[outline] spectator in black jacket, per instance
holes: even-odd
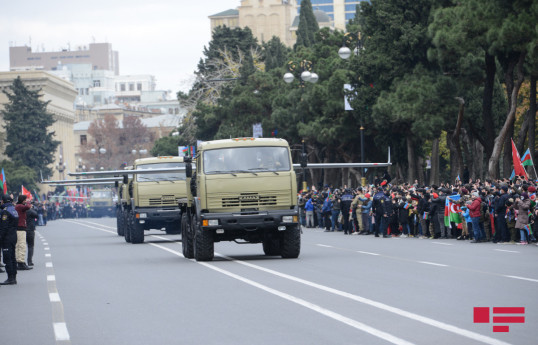
[[[34,203],[30,209],[26,213],[26,221],[27,225],[26,232],[26,239],[28,251],[27,258],[27,266],[33,267],[34,265],[32,260],[34,251],[35,230],[36,224],[36,219],[38,216],[36,209],[37,205]]]

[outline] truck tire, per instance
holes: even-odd
[[[191,223],[188,218],[188,214],[184,213],[181,218],[182,240],[182,246],[183,256],[188,259],[194,259],[194,249],[192,237],[192,232],[188,231],[191,229]]]
[[[123,212],[124,233],[125,240],[127,243],[131,243],[131,229],[130,218],[128,214],[128,212]]]
[[[181,234],[181,228],[179,224],[170,224],[165,226],[165,230],[166,234]]]
[[[195,216],[193,217],[194,242],[194,256],[197,261],[212,261],[214,257],[214,242],[213,237],[211,232],[206,230],[204,231],[201,226],[199,218]]]
[[[280,240],[275,234],[275,237],[268,237],[270,236],[265,237],[262,243],[265,255],[270,256],[276,256],[281,255]]]
[[[280,245],[282,258],[296,258],[300,255],[301,239],[300,228],[298,225],[294,225],[281,233],[281,241]]]
[[[118,236],[124,236],[124,230],[123,217],[121,209],[118,209],[116,213],[117,225],[117,232]]]
[[[137,220],[135,219],[134,214],[134,213],[130,215],[132,227],[131,225],[131,243],[136,244],[143,243],[144,241],[144,229],[143,225],[139,224]]]

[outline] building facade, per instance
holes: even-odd
[[[75,136],[73,131],[75,120],[75,112],[73,106],[77,93],[72,84],[50,73],[43,71],[21,71],[19,72],[0,72],[0,110],[4,110],[4,104],[8,103],[8,98],[2,91],[9,89],[15,79],[19,76],[27,88],[31,90],[37,90],[41,89],[42,101],[50,101],[46,109],[52,113],[56,122],[52,125],[50,130],[55,133],[54,139],[61,142],[55,155],[56,160],[53,168],[53,176],[50,178],[55,180],[65,178],[66,171],[74,171],[76,165],[75,156]],[[5,145],[0,148],[0,159],[8,158],[4,155]],[[43,186],[40,191],[48,191],[47,186]],[[4,127],[0,127],[0,131],[4,131]],[[3,120],[0,114],[0,121],[4,121]]]
[[[117,51],[112,50],[112,45],[109,43],[90,43],[88,47],[84,46],[76,48],[77,50],[64,49],[60,51],[50,52],[33,52],[31,47],[23,46],[9,47],[10,65],[11,71],[32,70],[39,70],[52,71],[61,70],[63,65],[68,64],[89,64],[92,70],[106,70],[114,72],[114,75],[119,75],[119,55]]]
[[[345,31],[347,22],[355,17],[356,11],[356,6],[361,2],[370,0],[311,0],[312,6],[315,11],[317,9],[325,12],[331,18],[334,23],[334,28],[340,30]],[[299,7],[302,0],[297,0]]]

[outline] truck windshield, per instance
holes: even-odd
[[[110,191],[92,191],[91,196],[93,198],[112,198],[112,192]]]
[[[137,181],[143,182],[154,181],[172,181],[185,180],[185,171],[181,172],[173,172],[150,174],[137,174]],[[147,170],[169,168],[173,168],[184,167],[185,165],[184,163],[176,162],[172,162],[168,163],[159,163],[139,165],[135,168],[138,170]]]
[[[262,147],[251,147],[227,148],[204,151],[203,155],[204,173],[209,174],[217,174],[249,172],[278,171],[289,171],[291,166],[290,161],[288,147],[282,147],[268,146]]]

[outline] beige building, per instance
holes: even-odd
[[[294,32],[290,30],[292,24],[297,14],[297,0],[242,0],[240,5],[237,10],[229,10],[210,16],[209,15],[211,30],[220,25],[225,25],[232,28],[237,27],[249,27],[260,43],[268,41],[274,36],[279,37],[282,42],[291,47],[295,42]]]
[[[31,90],[36,90],[41,89],[42,101],[50,101],[47,110],[52,113],[56,121],[50,129],[55,132],[55,139],[61,143],[55,155],[56,159],[53,169],[53,175],[50,179],[58,179],[66,177],[66,171],[75,171],[76,164],[75,159],[75,137],[73,129],[75,118],[74,104],[77,92],[71,83],[45,71],[22,71],[18,72],[0,72],[0,110],[4,110],[4,106],[8,101],[7,96],[1,91],[8,90],[14,79],[20,76],[26,87]],[[0,151],[0,159],[6,159],[4,152],[5,146],[3,142]],[[47,187],[43,187],[40,192],[48,192]],[[0,127],[0,131],[5,131],[3,127]],[[60,168],[60,160],[64,167]]]
[[[115,75],[119,75],[119,61],[118,52],[113,50],[111,43],[92,43],[87,46],[78,47],[76,50],[64,49],[54,52],[33,52],[31,47],[25,46],[9,47],[10,67],[11,71],[32,70],[45,70],[52,71],[61,70],[63,65],[70,64],[90,64],[92,70],[104,70],[113,71]]]

